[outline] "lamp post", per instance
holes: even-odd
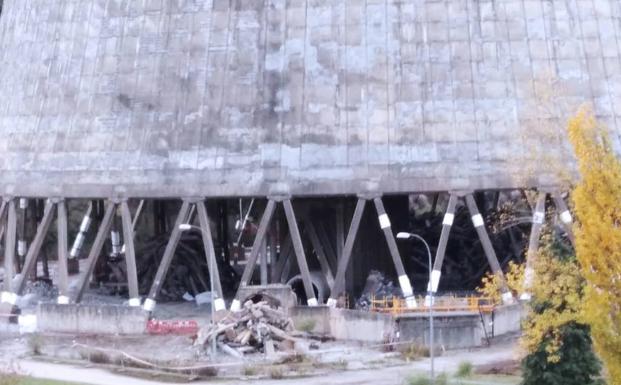
[[[432,257],[429,245],[422,237],[417,234],[405,232],[399,232],[396,237],[399,239],[410,239],[415,238],[423,242],[426,248],[428,256],[429,274],[429,284],[427,290],[427,294],[430,299],[428,304],[429,312],[429,335],[430,373],[432,384],[435,378],[434,371],[434,334],[433,311],[434,295],[431,284],[432,280]]]
[[[214,278],[213,257],[208,256],[208,266],[210,278],[210,288],[212,297],[211,300],[211,321],[215,326],[215,312],[214,303],[216,298],[214,286]],[[200,227],[186,223],[179,225],[179,230],[183,232],[188,231],[192,229],[196,229],[204,233],[206,232]],[[217,347],[217,343],[216,338],[212,338],[212,354],[215,359]]]

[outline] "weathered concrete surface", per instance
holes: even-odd
[[[441,347],[444,349],[458,349],[482,346],[485,335],[482,326],[481,320],[478,314],[465,312],[461,314],[455,313],[434,314],[434,347]],[[429,346],[429,322],[428,315],[424,313],[419,314],[405,315],[398,317],[399,323],[400,341],[411,341],[421,346]]]
[[[499,336],[519,332],[521,331],[522,323],[528,313],[528,308],[520,304],[516,304],[516,305],[502,306],[497,307],[492,314],[485,314],[484,318],[486,322],[486,326],[488,333],[493,333],[494,336]]]
[[[384,342],[390,338],[394,332],[394,321],[392,316],[388,314],[376,313],[344,309],[336,309],[325,306],[313,307],[308,307],[300,306],[290,309],[290,313],[295,325],[299,325],[309,322],[314,322],[314,327],[312,331],[331,336],[339,340],[370,342]]]
[[[148,316],[140,307],[132,307],[113,305],[61,305],[40,303],[37,308],[37,327],[40,332],[54,332],[74,334],[142,334],[146,332]]]
[[[313,195],[513,187],[526,183],[551,184],[549,170],[536,170],[527,181],[516,179],[514,157],[541,147],[564,162],[568,149],[558,133],[564,117],[580,102],[590,101],[601,120],[611,128],[617,148],[621,100],[620,46],[621,36],[621,2],[605,0],[459,0],[442,2],[434,0],[323,0],[159,0],[137,1],[115,0],[5,0],[0,23],[0,154],[0,192],[34,196],[232,196],[276,194]],[[553,135],[535,135],[538,128],[551,126]]]
[[[497,307],[492,314],[483,314],[483,321],[480,314],[476,312],[452,312],[434,313],[434,336],[435,346],[452,349],[479,347],[486,345],[486,338],[490,338],[518,334],[521,330],[521,323],[527,311],[521,304]],[[399,321],[400,341],[413,341],[424,346],[429,346],[429,322],[428,313],[418,313],[396,317]]]

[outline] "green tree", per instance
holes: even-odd
[[[593,385],[604,384],[598,377],[601,369],[601,364],[593,352],[591,339],[588,326],[572,322],[561,327],[557,336],[549,335],[544,338],[535,351],[527,355],[522,362],[523,370],[523,380],[522,385]],[[557,355],[555,359],[550,359],[551,354]],[[560,338],[561,342],[560,347],[556,338]],[[554,353],[549,352],[553,346]]]

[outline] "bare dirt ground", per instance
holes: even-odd
[[[106,364],[95,364],[84,361],[76,344],[92,346],[104,346],[121,349],[148,359],[156,359],[173,364],[195,359],[196,351],[189,347],[187,337],[149,337],[111,340],[94,337],[86,337],[70,340],[65,337],[46,336],[44,342],[39,341],[42,356],[32,356],[32,341],[26,337],[6,337],[0,340],[0,367],[13,363],[18,366],[21,373],[35,377],[64,381],[79,382],[94,385],[122,384],[131,385],[147,385],[162,384],[163,376],[157,375],[136,373],[129,369],[120,372]],[[332,342],[322,346],[322,351],[310,352],[308,359],[311,364],[279,366],[279,373],[284,379],[270,379],[273,362],[257,357],[242,361],[220,357],[216,365],[221,366],[218,378],[212,378],[207,381],[193,381],[192,384],[247,384],[266,385],[276,383],[286,385],[358,385],[373,384],[386,385],[403,384],[409,376],[427,374],[431,363],[427,358],[405,363],[398,353],[387,353],[361,345]],[[435,359],[436,373],[445,373],[451,378],[461,362],[469,362],[476,366],[517,359],[518,352],[514,342],[508,342],[497,346],[467,351],[457,351],[447,352]],[[497,377],[485,380],[460,380],[454,383],[469,385],[516,384],[515,378]],[[179,384],[188,383],[189,377],[167,378],[166,383]],[[204,356],[202,362],[214,362]]]

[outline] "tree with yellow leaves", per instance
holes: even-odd
[[[595,347],[606,368],[610,385],[621,385],[621,164],[612,148],[606,130],[598,124],[591,112],[586,108],[582,108],[570,121],[568,125],[569,139],[573,146],[581,179],[575,187],[572,196],[577,221],[575,225],[576,245],[576,254],[581,267],[581,272],[587,283],[585,291],[584,308],[584,320],[590,325]]]
[[[603,384],[599,378],[601,365],[594,353],[588,326],[583,324],[581,314],[584,284],[575,256],[559,245],[558,240],[554,238],[551,229],[546,228],[533,266],[536,278],[531,287],[532,300],[528,304],[528,315],[524,321],[521,342],[526,354],[523,360],[523,385],[592,385]],[[511,263],[507,271],[508,284],[515,293],[522,292],[524,266]],[[491,274],[483,279],[479,292],[486,296],[495,298],[500,296],[500,286]]]

